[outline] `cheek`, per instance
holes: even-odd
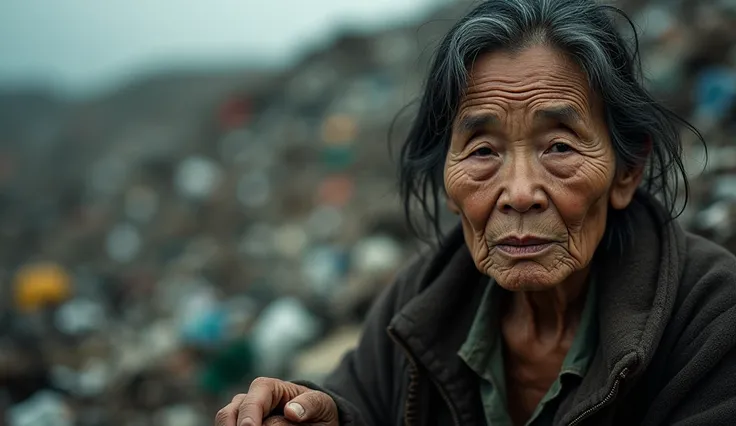
[[[489,180],[479,178],[479,173],[488,176],[488,171],[482,171],[478,168],[468,167],[470,162],[465,162],[461,164],[448,165],[445,172],[445,186],[448,197],[452,200],[459,209],[462,216],[475,231],[481,232],[485,227],[494,205],[494,197]]]
[[[603,162],[584,161],[578,165],[574,174],[567,178],[558,181],[553,196],[554,203],[566,224],[571,235],[575,239],[584,238],[581,233],[592,236],[601,234],[605,226],[608,201],[608,197],[613,179],[613,167]]]
[[[486,243],[483,232],[479,232],[476,227],[471,224],[466,216],[462,215],[461,218],[462,229],[465,242],[479,271],[485,271],[488,269],[489,253],[488,245]]]

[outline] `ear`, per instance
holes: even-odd
[[[630,203],[634,195],[642,180],[646,161],[642,161],[642,163],[632,168],[628,168],[617,172],[611,188],[610,199],[611,206],[615,209],[622,210],[626,208]],[[652,145],[651,138],[647,137],[645,148],[647,154],[645,158],[648,158]]]
[[[614,209],[621,210],[625,209],[630,203],[643,177],[643,166],[637,166],[637,168],[622,171],[617,174],[612,186],[610,196],[610,201],[611,205]]]

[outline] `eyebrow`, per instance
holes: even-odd
[[[533,120],[537,123],[542,122],[554,122],[561,123],[570,127],[574,127],[580,124],[584,121],[582,115],[573,107],[569,105],[556,106],[540,109],[534,112]],[[461,118],[458,123],[458,127],[461,132],[473,133],[480,130],[499,125],[500,121],[499,117],[491,112],[469,115]]]
[[[573,107],[569,105],[562,105],[564,106],[553,107],[537,110],[534,114],[534,122],[545,121],[552,121],[564,124],[571,127],[584,121],[582,115]]]
[[[465,116],[461,118],[458,124],[459,129],[464,132],[471,133],[475,132],[481,129],[487,128],[498,124],[500,120],[497,115],[490,113],[483,113],[481,114],[477,114]]]

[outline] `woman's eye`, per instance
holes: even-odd
[[[572,148],[567,144],[560,142],[558,142],[553,144],[550,148],[548,148],[547,152],[552,153],[566,153],[572,151]]]
[[[495,151],[488,147],[481,147],[473,151],[471,155],[477,157],[487,157],[491,156],[496,155]]]

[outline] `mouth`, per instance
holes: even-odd
[[[506,237],[496,242],[495,247],[500,251],[512,257],[520,257],[536,255],[550,248],[554,243],[554,241],[543,238],[531,236],[526,236],[524,237]]]

